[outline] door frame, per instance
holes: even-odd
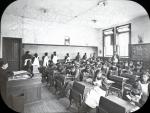
[[[3,46],[4,42],[5,39],[15,40],[19,40],[19,71],[21,69],[22,59],[21,61],[22,51],[22,38],[8,37],[2,37],[2,58],[4,58],[4,48],[3,50],[4,44]]]

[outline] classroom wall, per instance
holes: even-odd
[[[98,30],[93,28],[86,27],[80,26],[73,26],[65,24],[61,24],[53,23],[45,21],[40,21],[38,20],[21,17],[20,17],[13,15],[9,15],[4,13],[2,17],[2,25],[1,23],[2,32],[1,36],[4,37],[9,37],[22,38],[23,43],[38,44],[46,44],[63,45],[64,43],[65,37],[70,37],[70,45],[85,46],[100,46]]]
[[[143,39],[143,43],[150,43],[150,20],[148,14],[147,16],[145,15],[146,16],[141,16],[130,21],[132,26],[131,25],[132,29],[131,27],[132,32],[131,37],[131,43],[134,44],[138,44],[138,35],[142,37]]]
[[[55,50],[57,53],[58,59],[64,59],[64,57],[66,56],[66,52],[67,54],[68,52],[71,59],[75,59],[76,56],[79,51],[81,57],[83,56],[86,51],[87,55],[87,59],[88,57],[89,59],[90,55],[93,55],[93,53],[97,53],[97,47],[91,46],[72,46],[58,45],[60,46],[56,45],[47,45],[43,44],[45,45],[39,44],[23,44],[23,50],[25,51],[30,50],[30,52],[33,56],[35,52],[38,53],[38,54],[40,58],[40,60],[42,60],[42,56],[43,56],[45,52],[48,52],[48,55],[51,56],[51,55]]]
[[[118,25],[114,25],[107,28],[101,29],[99,29],[99,36],[101,33],[101,37],[102,37],[102,32],[102,30],[118,26],[127,24],[131,23],[131,44],[138,44],[138,36],[139,34],[142,38],[143,36],[143,43],[150,43],[150,20],[148,15],[144,15],[133,19],[129,21]],[[102,42],[103,42],[102,38],[101,39],[100,39],[101,46],[103,49]]]

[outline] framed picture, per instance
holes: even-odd
[[[64,44],[66,45],[70,45],[70,37],[66,36],[64,42],[65,40]]]

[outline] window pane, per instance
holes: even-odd
[[[119,32],[125,32],[130,30],[129,25],[125,25],[125,26],[118,27],[117,30]]]
[[[105,39],[105,43],[104,52],[104,56],[112,56],[113,54],[113,45],[111,43],[111,37],[112,39],[111,34],[110,36],[106,36]]]
[[[114,29],[107,29],[109,30],[105,30],[104,33],[106,35],[110,35],[114,33],[113,30]]]
[[[129,37],[129,33],[127,32],[128,33],[124,33],[118,34],[117,38],[118,52],[120,56],[128,56],[128,51]]]

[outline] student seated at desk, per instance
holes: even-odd
[[[94,74],[90,67],[90,65],[88,65],[85,67],[86,68],[82,70],[82,75],[81,73],[82,77],[82,80],[88,82],[92,82],[93,80]]]
[[[103,64],[101,71],[102,69],[103,74],[107,77],[109,70],[109,68],[107,62],[105,62],[104,65]]]
[[[139,61],[138,61],[136,65],[135,69],[137,73],[141,73],[143,68],[143,63]]]
[[[90,90],[87,94],[85,98],[85,104],[89,106],[91,108],[97,108],[95,107],[99,105],[99,101],[101,96],[106,96],[106,92],[103,87],[103,81],[104,81],[102,73],[100,70],[97,70],[95,74],[95,78],[93,82],[94,86],[93,89]]]
[[[125,69],[121,69],[120,75],[125,74],[133,75],[133,73],[132,69],[128,68],[130,67],[125,67]]]
[[[131,103],[134,104],[139,105],[139,101],[141,98],[142,93],[142,89],[140,84],[138,80],[136,81],[135,81],[131,89],[131,90],[126,96]]]
[[[136,70],[135,69],[135,67],[132,60],[131,62],[130,60],[129,65],[129,69],[132,71]]]
[[[61,73],[65,73],[65,65],[64,67],[62,63],[57,63],[57,69],[56,70]]]
[[[99,106],[99,101],[101,96],[105,96],[104,97],[106,96],[106,91],[102,89],[103,85],[102,87],[103,81],[104,80],[102,76],[101,70],[97,70],[95,74],[95,78],[93,82],[94,86],[87,94],[85,97],[84,101],[81,106],[80,113],[85,113],[89,112],[92,108],[97,108],[95,107]]]
[[[72,88],[74,81],[75,79],[75,81],[79,81],[80,77],[80,72],[79,65],[77,64],[71,68],[70,74],[73,78],[74,76],[74,80],[72,80],[68,79],[65,83],[65,84],[61,92],[61,93],[60,97],[69,96],[70,94],[70,89]]]
[[[143,73],[141,81],[138,82],[140,83],[142,90],[142,96],[141,94],[140,104],[143,105],[145,104],[148,98],[150,90],[150,84],[148,80],[149,78],[149,76],[145,71],[144,74]]]
[[[116,65],[112,65],[109,69],[109,74],[112,75],[118,75],[118,67]]]
[[[45,69],[42,73],[42,78],[46,79],[48,85],[49,83],[51,86],[54,85],[54,80],[53,82],[54,77],[54,73],[57,69],[57,67],[54,63],[53,65],[53,62],[49,64],[47,68],[45,68]]]

